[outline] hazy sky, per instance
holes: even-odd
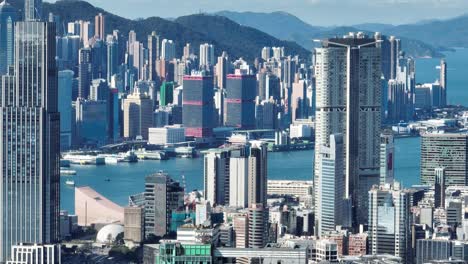
[[[454,17],[468,12],[468,0],[87,0],[91,3],[113,13],[130,18],[139,18],[152,16],[167,17],[175,17],[201,12],[214,12],[222,10],[263,12],[282,11],[292,13],[308,23],[315,25],[348,25],[366,22],[391,23],[396,24],[410,23],[428,19]]]

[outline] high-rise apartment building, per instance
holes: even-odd
[[[323,41],[323,47],[316,49],[316,67],[315,65],[317,102],[316,119],[316,149],[315,164],[321,164],[320,147],[329,145],[330,135],[338,133],[343,134],[345,150],[345,165],[346,185],[345,197],[352,200],[354,209],[353,219],[354,225],[367,223],[367,191],[375,184],[379,184],[380,164],[380,136],[381,116],[380,112],[381,104],[381,53],[374,39],[370,39],[361,34],[351,34],[344,38],[330,39]],[[319,175],[318,166],[315,166],[315,175]]]
[[[183,84],[183,124],[186,129],[186,136],[198,138],[207,138],[212,136],[213,132],[214,114],[213,116],[214,106],[214,99],[213,76],[207,76],[205,72],[192,72],[192,74],[184,77]]]
[[[148,139],[148,130],[152,125],[153,102],[147,94],[140,92],[137,87],[134,92],[126,97],[123,101],[123,135],[125,138],[129,138],[133,139],[140,136],[144,139]]]
[[[6,74],[9,66],[13,66],[14,62],[14,35],[15,23],[18,19],[18,14],[16,9],[10,4],[5,0],[0,3],[0,75]]]
[[[175,44],[172,40],[164,39],[163,38],[161,45],[161,60],[169,61],[172,60],[176,57],[175,50]]]
[[[320,163],[315,164],[317,173],[315,179],[315,215],[317,231],[317,236],[322,236],[326,233],[336,230],[336,225],[343,225],[346,216],[345,199],[345,185],[344,162],[343,153],[344,155],[344,147],[343,136],[340,134],[331,134],[329,141],[329,145],[321,146],[319,155],[320,157]]]
[[[230,74],[227,76],[226,97],[225,101],[226,107],[226,114],[225,125],[242,129],[255,129],[255,108],[256,86],[256,76],[251,74],[245,70],[237,68],[235,74]]]
[[[261,54],[261,58],[266,61],[268,61],[271,57],[272,50],[271,47],[264,47],[262,50]]]
[[[107,82],[110,83],[112,79],[112,75],[113,76],[119,72],[119,42],[116,37],[112,35],[108,35],[106,39],[107,53]],[[118,87],[113,87],[116,88]]]
[[[199,60],[200,67],[204,68],[204,69],[208,70],[215,65],[214,46],[210,44],[206,43],[200,45],[200,56]]]
[[[224,89],[226,88],[227,80],[226,80],[229,68],[228,65],[228,57],[226,53],[224,51],[220,57],[218,57],[218,61],[216,65],[216,66],[217,86],[222,89]]]
[[[105,16],[101,13],[99,13],[99,14],[95,16],[95,37],[96,37],[101,40],[105,40],[106,33],[105,30],[105,20],[106,22]]]
[[[253,204],[262,204],[266,207],[267,197],[267,160],[267,144],[263,141],[250,141],[249,144],[248,173],[248,181],[247,185],[248,195],[248,205],[250,206]]]
[[[452,186],[457,185],[464,186],[468,184],[468,134],[448,134],[425,134],[422,136],[421,153],[421,183],[428,185],[435,185],[435,174],[434,172],[436,168],[444,168],[445,172],[445,186]]]
[[[369,253],[374,255],[381,254],[389,254],[402,258],[403,263],[408,263],[411,259],[411,224],[410,205],[411,197],[410,193],[400,189],[399,182],[392,186],[388,185],[374,186],[369,192],[369,242],[370,248]]]
[[[0,216],[2,220],[0,228],[0,262],[4,263],[11,258],[12,247],[21,243],[52,244],[57,243],[59,239],[60,187],[59,165],[60,155],[60,116],[58,108],[57,71],[55,61],[56,46],[55,35],[56,30],[54,24],[40,21],[41,1],[35,0],[26,0],[25,5],[25,21],[15,23],[15,51],[14,70],[11,74],[2,77],[2,102],[0,102],[0,160],[1,164],[0,177],[2,184],[0,184]]]

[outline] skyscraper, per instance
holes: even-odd
[[[113,76],[118,73],[119,69],[118,70],[120,64],[119,59],[119,41],[112,35],[108,35],[106,40],[107,48],[107,82],[110,83],[112,79],[112,75]]]
[[[200,45],[200,67],[206,70],[208,70],[212,67],[214,66],[215,62],[214,50],[214,46],[210,44],[206,43]]]
[[[261,204],[266,207],[267,197],[267,146],[265,142],[261,141],[250,141],[249,155],[248,166],[248,200],[249,207],[253,204]]]
[[[101,13],[99,13],[99,14],[95,16],[95,36],[101,40],[105,40],[105,21],[105,16]]]
[[[225,125],[242,129],[255,129],[255,107],[256,85],[256,76],[250,74],[247,70],[241,69],[236,69],[235,74],[228,74],[227,79],[226,91],[227,95],[225,100],[226,108],[226,116]]]
[[[220,205],[224,205],[229,203],[229,190],[230,160],[230,156],[231,150],[228,148],[221,148],[217,149],[211,149],[206,152],[204,158],[204,187],[205,199],[209,201],[213,204]]]
[[[373,187],[369,192],[369,228],[370,254],[376,255],[379,254],[388,254],[403,258],[401,263],[410,263],[411,259],[411,234],[410,230],[411,226],[410,203],[410,193],[400,189],[399,183],[395,183],[395,186],[387,185],[378,187],[378,186]]]
[[[22,243],[52,244],[58,242],[59,236],[60,182],[59,176],[60,142],[60,116],[58,109],[57,72],[55,62],[55,24],[40,22],[40,1],[26,0],[25,5],[25,15],[26,21],[17,23],[15,27],[15,52],[14,75],[2,76],[2,101],[0,105],[0,163],[0,178],[2,182],[0,190],[0,217],[2,221],[0,228],[0,262],[4,263],[9,259],[12,246]]]
[[[37,21],[41,20],[42,12],[42,0],[25,0],[25,4],[24,17],[25,21]]]
[[[191,136],[197,138],[207,138],[212,136],[213,132],[214,91],[213,84],[213,76],[207,76],[205,72],[192,72],[192,75],[184,77],[183,84],[184,89],[183,92],[183,124],[186,129],[186,136]]]
[[[169,61],[175,58],[176,57],[175,50],[175,44],[172,40],[164,39],[162,40],[161,49],[161,60],[164,60]]]
[[[156,72],[156,60],[159,60],[160,55],[160,51],[159,50],[160,46],[159,41],[160,43],[160,37],[153,31],[151,35],[148,36],[148,56],[149,76],[149,80],[156,80],[157,75]]]
[[[445,169],[443,168],[435,168],[435,172],[434,170],[435,175],[434,194],[434,204],[435,208],[445,208]]]
[[[345,165],[346,185],[345,197],[352,200],[354,209],[353,224],[365,224],[367,220],[367,191],[375,184],[379,184],[380,156],[380,136],[381,116],[380,112],[381,102],[381,53],[374,40],[368,38],[361,34],[351,34],[344,38],[336,38],[323,41],[323,47],[316,49],[316,64],[315,68],[317,93],[315,175],[320,175],[317,165],[322,163],[321,148],[330,144],[330,135],[338,133],[343,134],[345,150]]]
[[[135,91],[123,100],[123,136],[126,138],[134,139],[140,135],[143,139],[148,139],[148,130],[152,125],[153,103],[148,95],[140,92],[139,89],[135,89]]]
[[[74,72],[70,70],[66,70],[58,72],[58,97],[60,98],[58,107],[60,114],[60,142],[61,150],[68,150],[72,143],[72,122],[72,103],[72,94],[73,80]]]
[[[384,133],[381,135],[380,154],[380,184],[392,184],[394,180],[394,153],[395,151],[393,134],[389,133]]]
[[[344,160],[343,156],[344,152],[343,137],[341,134],[331,134],[329,141],[329,145],[321,146],[320,149],[320,163],[316,163],[316,171],[317,173],[315,179],[315,217],[317,224],[317,235],[322,236],[326,233],[336,230],[336,225],[342,225],[345,217],[345,185],[344,164]]]
[[[434,172],[436,168],[444,168],[445,172],[445,179],[444,181],[446,186],[452,186],[457,185],[464,186],[468,184],[468,134],[425,134],[422,136],[421,153],[421,183],[428,185],[435,185],[435,174]]]
[[[225,89],[226,87],[226,79],[228,72],[228,57],[226,53],[224,51],[220,57],[218,57],[218,61],[216,65],[216,66],[217,86],[222,89]]]
[[[89,98],[89,85],[91,84],[92,76],[91,68],[92,66],[91,60],[92,56],[90,48],[83,48],[79,50],[78,81],[78,97],[85,99]]]
[[[14,61],[14,33],[15,23],[18,18],[18,14],[15,8],[11,5],[5,0],[0,3],[0,75],[6,74],[8,70],[8,67],[13,65]]]
[[[440,67],[440,80],[439,80],[442,91],[442,95],[441,104],[442,106],[446,106],[448,102],[447,101],[447,64],[445,60],[441,60]]]
[[[150,175],[145,178],[145,195],[144,193],[145,201],[145,237],[147,238],[151,235],[159,236],[161,237],[169,233],[169,229],[171,221],[172,210],[176,210],[184,206],[184,190],[179,183],[171,179],[167,173],[160,171],[160,172]]]
[[[401,40],[393,36],[391,36],[389,40],[390,44],[390,79],[396,79],[397,77],[397,69],[399,65],[399,60],[401,48]]]

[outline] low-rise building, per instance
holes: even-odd
[[[173,125],[171,126],[166,126],[159,128],[149,128],[148,139],[148,143],[152,145],[160,145],[175,144],[180,143],[185,141],[185,128],[180,125]]]

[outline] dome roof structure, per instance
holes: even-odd
[[[96,238],[96,242],[101,243],[113,243],[119,234],[124,232],[124,228],[122,225],[114,224],[111,224],[104,226],[98,233]]]

